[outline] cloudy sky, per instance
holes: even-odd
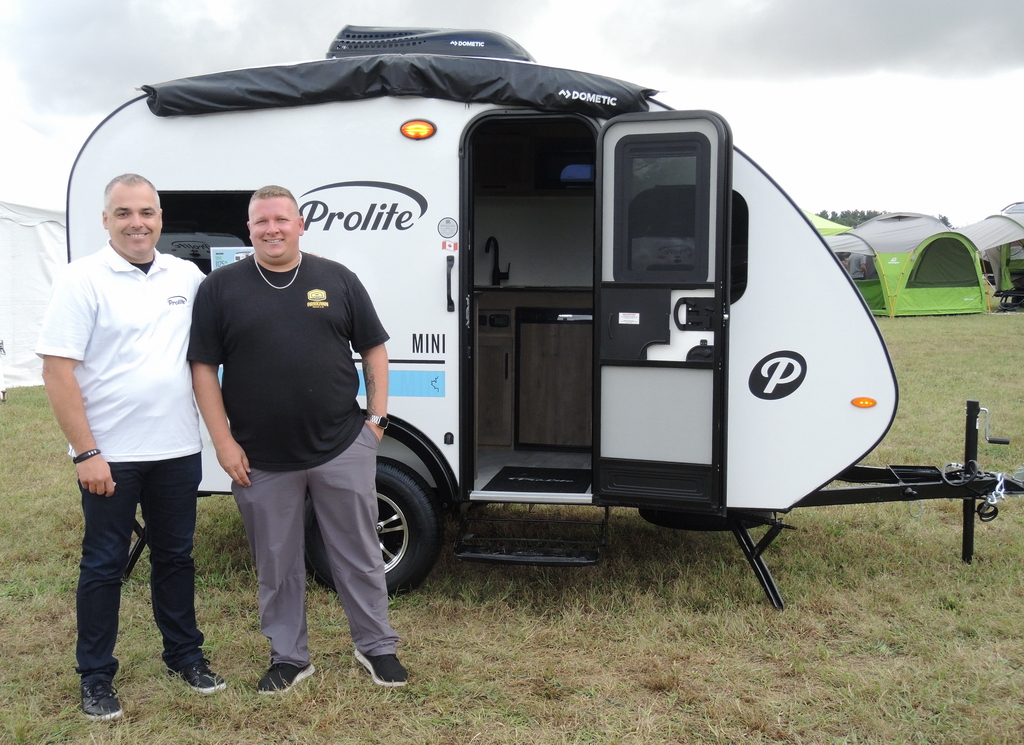
[[[322,58],[335,33],[347,24],[493,29],[522,43],[539,62],[622,78],[663,92],[657,97],[677,109],[712,109],[730,121],[736,143],[775,178],[800,206],[812,210],[868,209],[946,214],[956,226],[977,221],[1024,197],[1024,8],[1022,0],[522,0],[503,3],[474,0],[452,0],[433,4],[403,0],[286,0],[0,0],[0,143],[32,141],[16,153],[0,152],[0,183],[11,158],[36,158],[64,173],[83,141],[104,116],[134,95],[139,85],[226,69]],[[35,194],[29,181],[0,189],[0,197],[13,201],[12,188]],[[29,151],[44,141],[49,137],[46,156]]]

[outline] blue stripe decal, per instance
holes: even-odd
[[[445,397],[445,371],[390,370],[388,383],[389,397]],[[363,379],[362,370],[358,370],[360,383],[358,395],[365,396],[365,385]]]

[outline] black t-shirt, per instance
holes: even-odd
[[[251,466],[265,470],[280,471],[308,469],[329,461],[355,441],[364,421],[355,397],[360,386],[352,352],[361,353],[389,339],[358,276],[339,263],[304,253],[293,283],[285,289],[272,288],[260,275],[253,257],[215,270],[200,286],[195,302],[188,360],[223,366],[222,393],[233,436],[245,451]],[[273,280],[278,278],[263,270]]]

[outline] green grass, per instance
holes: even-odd
[[[253,690],[268,661],[255,607],[256,585],[240,522],[230,497],[202,498],[197,532],[198,605],[209,658],[230,683],[222,694],[200,698],[164,676],[149,605],[145,558],[125,587],[118,652],[124,719],[112,724],[87,723],[77,711],[77,680],[73,671],[74,601],[81,519],[71,466],[41,388],[12,389],[0,416],[0,743],[653,743],[1016,743],[1024,739],[1024,633],[1020,620],[1024,589],[1024,503],[1009,499],[996,521],[978,526],[974,564],[959,561],[960,504],[947,502],[805,509],[787,516],[800,529],[782,534],[765,556],[788,604],[782,613],[771,608],[729,534],[668,531],[648,524],[626,509],[613,511],[609,548],[601,565],[587,569],[514,568],[460,563],[445,555],[421,589],[392,601],[392,621],[403,637],[402,654],[413,684],[390,692],[375,686],[352,657],[347,624],[333,596],[311,584],[308,599],[311,646],[319,673],[289,694],[267,700]],[[1009,448],[981,444],[982,467],[1013,472],[1024,460],[1023,315],[880,320],[900,378],[901,406],[892,430],[868,462],[937,465],[962,458],[963,401],[974,397],[993,411],[993,434],[1014,439]]]

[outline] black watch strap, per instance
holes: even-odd
[[[98,449],[91,449],[77,455],[73,458],[73,464],[78,464],[88,459],[101,454],[101,451]]]

